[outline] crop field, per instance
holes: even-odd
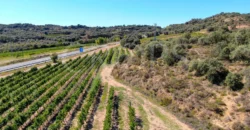
[[[101,84],[101,79],[99,75],[99,71],[101,67],[107,64],[116,63],[120,55],[129,54],[128,50],[116,47],[109,50],[103,51],[82,57],[66,62],[65,64],[59,63],[53,66],[49,65],[41,69],[33,68],[27,72],[18,72],[12,75],[2,79],[0,79],[0,129],[6,130],[15,129],[26,130],[41,129],[59,129],[63,130],[70,129],[88,129],[92,126],[93,120],[94,110],[98,104],[104,88]],[[106,115],[105,122],[105,129],[111,128],[111,116],[115,103],[113,99],[114,98],[114,94],[111,89],[109,92],[107,111],[111,112]]]

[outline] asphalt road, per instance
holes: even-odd
[[[50,62],[51,60],[51,58],[49,57],[43,57],[45,58],[41,58],[34,60],[27,61],[25,62],[17,63],[13,64],[0,67],[0,73],[9,71],[22,68],[31,66],[47,62]],[[78,51],[72,51],[74,52],[70,52],[59,54],[58,57],[60,59],[65,58],[76,55],[80,54],[82,52]],[[93,47],[86,49],[82,53],[92,51],[99,48],[103,48],[107,46],[108,45],[101,45],[99,46]]]

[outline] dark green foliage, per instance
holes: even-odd
[[[226,78],[225,82],[227,85],[228,86],[229,86],[231,90],[235,91],[239,90],[243,88],[243,85],[241,81],[242,81],[242,76],[238,74],[229,73]]]
[[[130,49],[134,49],[136,46],[137,45],[141,44],[140,39],[139,40],[138,35],[132,34],[127,36],[121,40],[121,44],[122,46]]]
[[[135,110],[136,109],[132,107],[131,102],[129,105],[128,117],[129,115],[129,124],[130,130],[135,130],[136,128],[137,123],[136,122]]]
[[[120,56],[118,61],[119,61],[120,64],[124,62],[127,58],[128,56],[123,54],[123,55]]]
[[[195,75],[199,76],[203,76],[206,75],[207,79],[212,83],[216,84],[220,84],[223,80],[224,81],[228,73],[228,70],[225,69],[222,63],[221,63],[215,59],[205,59],[207,60],[197,61],[196,60],[191,62],[189,68],[190,71],[194,71],[195,69]]]
[[[144,48],[145,58],[148,60],[155,60],[160,57],[161,57],[163,50],[163,46],[161,42],[153,41],[146,45],[145,50]]]
[[[107,38],[100,37],[96,39],[95,42],[95,43],[99,45],[102,44],[107,43]]]
[[[53,63],[56,63],[58,59],[58,55],[54,53],[51,55],[51,59]]]
[[[209,26],[207,29],[208,32],[212,32],[216,30],[215,27]]]
[[[30,71],[33,72],[37,71],[38,70],[37,67],[32,67]]]
[[[209,69],[207,73],[207,78],[211,83],[215,84],[219,84],[224,81],[228,73],[228,71],[223,67],[213,67]]]

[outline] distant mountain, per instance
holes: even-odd
[[[221,13],[204,19],[193,19],[185,23],[181,24],[173,24],[169,26],[168,25],[164,31],[166,33],[181,33],[188,32],[199,31],[205,29],[209,31],[212,31],[217,30],[221,28],[235,29],[240,28],[246,28],[250,27],[250,13],[246,14],[234,13]]]

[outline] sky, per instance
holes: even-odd
[[[25,23],[29,23],[38,25],[51,24],[61,25],[65,26],[78,24],[90,26],[104,26],[127,25],[152,25],[155,23],[159,26],[165,27],[170,24],[182,23],[194,18],[204,18],[223,12],[229,12],[250,13],[250,0],[0,0],[0,24]]]

